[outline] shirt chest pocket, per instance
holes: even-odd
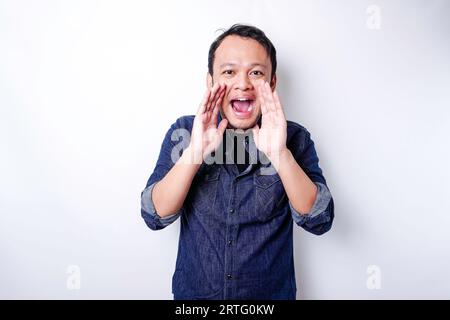
[[[264,222],[269,220],[282,213],[281,206],[288,200],[281,180],[278,174],[263,175],[258,172],[254,176],[255,204],[255,216],[257,220]]]
[[[220,166],[206,166],[201,168],[197,173],[194,179],[190,189],[188,197],[189,203],[194,211],[199,214],[203,214],[208,213],[213,211],[216,202],[218,185],[219,180],[220,176]]]

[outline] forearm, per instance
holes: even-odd
[[[188,147],[183,153],[181,157],[163,179],[156,183],[153,189],[151,196],[157,214],[162,218],[173,214],[180,210],[186,197],[194,177],[200,166],[200,163],[196,163],[192,162],[193,156],[192,150]]]
[[[289,149],[285,148],[279,155],[279,161],[273,163],[278,163],[275,167],[281,179],[289,200],[296,211],[302,214],[306,214],[309,213],[315,201],[317,194],[317,187],[298,164]]]

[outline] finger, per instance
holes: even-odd
[[[267,113],[267,108],[265,102],[263,90],[263,86],[261,85],[259,85],[258,88],[258,95],[260,102],[261,107],[261,111],[263,115]]]
[[[222,119],[220,123],[219,124],[217,132],[220,137],[222,137],[227,126],[228,122],[228,120],[226,119]]]
[[[209,110],[207,111],[205,111],[203,119],[203,123],[206,124],[208,124],[210,121],[211,115],[211,111]]]
[[[213,87],[212,90],[210,97],[210,99],[208,101],[206,108],[207,111],[211,109],[213,105],[213,102],[216,96],[218,90],[220,86],[220,84],[216,82]]]
[[[216,108],[216,106],[220,107],[220,103],[222,102],[226,89],[226,85],[224,84],[222,85],[221,83],[219,90],[218,89],[218,94],[215,101],[214,102],[213,108]]]
[[[268,109],[272,111],[276,111],[276,110],[273,97],[272,91],[270,86],[267,81],[265,84],[265,99],[267,102]]]
[[[215,125],[217,122],[218,113],[219,113],[222,100],[223,100],[224,93],[225,91],[223,90],[217,101],[217,102],[213,110],[212,115],[212,119],[214,122]]]
[[[218,127],[216,132],[216,136],[213,143],[214,149],[217,149],[221,142],[223,138],[223,135],[228,123],[227,119],[223,119],[220,123]]]
[[[223,137],[223,133],[224,133],[228,123],[228,120],[226,119],[221,120],[219,126],[217,129],[216,134],[213,141],[212,142],[212,150],[216,150],[219,146],[222,141]]]
[[[261,112],[262,113],[261,117],[261,125],[264,126],[269,120],[270,122],[270,115],[269,111],[267,107],[266,101],[264,97],[265,96],[264,91],[264,86],[262,83],[259,88],[260,94]]]
[[[280,100],[279,96],[276,90],[275,89],[273,94],[275,103],[275,104],[277,111],[278,112],[282,114],[284,117],[284,111],[282,106]]]
[[[209,122],[208,118],[209,120],[209,113],[210,112],[206,111],[201,115],[202,122],[203,124],[207,124]]]
[[[276,109],[272,90],[268,82],[266,82],[265,87],[266,95],[266,99],[269,112],[268,111],[269,116],[268,118],[270,122],[274,125],[276,124],[277,118],[277,111]]]
[[[274,120],[274,112],[273,101],[271,97],[271,91],[270,87],[267,82],[265,82],[262,87],[263,95],[266,108],[266,115],[265,117],[266,123],[268,122],[272,123]]]
[[[213,99],[215,92],[215,90],[217,83],[212,87],[210,89],[210,94],[208,100],[206,104],[205,111],[206,112],[208,111],[210,107],[211,101]]]
[[[207,103],[209,99],[211,92],[209,88],[208,88],[205,93],[198,109],[197,114],[201,114],[205,112]]]

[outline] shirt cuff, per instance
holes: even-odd
[[[147,213],[151,216],[151,218],[159,220],[162,225],[164,227],[170,224],[176,220],[180,214],[180,212],[167,216],[163,218],[159,216],[156,212],[156,210],[154,204],[152,200],[152,192],[153,188],[156,183],[156,182],[151,185],[145,188],[141,196],[141,208]]]
[[[290,201],[289,200],[289,205],[291,210],[292,216],[295,222],[300,225],[304,224],[308,220],[315,217],[324,212],[327,208],[331,199],[331,194],[327,186],[324,183],[314,182],[317,187],[317,193],[315,201],[309,213],[305,214],[301,214],[294,209]]]

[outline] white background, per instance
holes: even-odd
[[[153,169],[163,137],[171,124],[180,116],[195,112],[205,89],[208,47],[220,33],[217,29],[226,28],[237,22],[254,24],[266,32],[278,50],[278,88],[288,119],[301,123],[312,133],[323,170],[335,200],[335,222],[331,231],[320,238],[295,227],[295,258],[299,299],[339,299],[450,298],[450,247],[449,153],[450,119],[450,34],[450,1],[236,1],[3,1],[0,8],[0,298],[117,299],[171,299],[171,280],[176,258],[179,222],[157,233],[148,229],[140,216],[140,193]],[[68,266],[79,267],[81,288],[72,290]],[[380,29],[373,29],[373,16],[368,5],[376,5],[381,11]],[[379,274],[381,287],[375,290],[366,283]],[[382,273],[371,275],[367,268],[376,265]]]

